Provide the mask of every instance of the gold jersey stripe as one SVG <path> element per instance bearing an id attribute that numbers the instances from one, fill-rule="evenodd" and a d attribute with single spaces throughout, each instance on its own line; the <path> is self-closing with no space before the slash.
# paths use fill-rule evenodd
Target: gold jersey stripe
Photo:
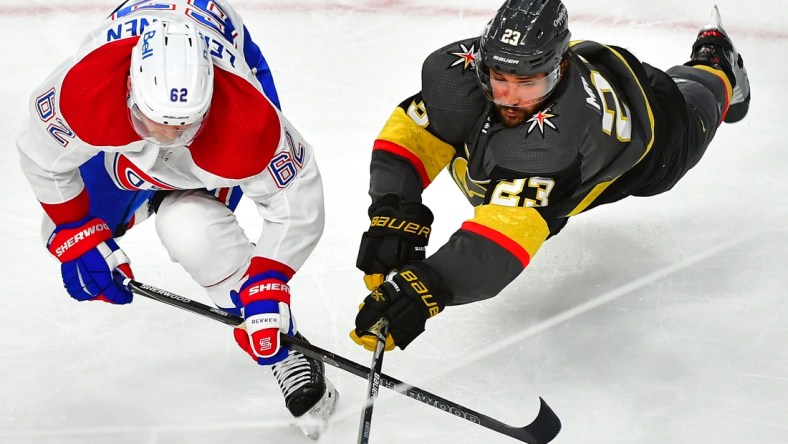
<path id="1" fill-rule="evenodd" d="M 388 141 L 405 149 L 415 156 L 422 164 L 431 182 L 451 160 L 456 152 L 453 147 L 439 139 L 408 117 L 404 110 L 398 107 L 392 114 L 378 137 L 378 140 Z"/>
<path id="2" fill-rule="evenodd" d="M 545 221 L 535 208 L 519 207 L 505 207 L 498 205 L 480 205 L 475 208 L 475 217 L 464 224 L 463 229 L 474 232 L 488 238 L 509 251 L 519 259 L 526 266 L 530 258 L 534 256 L 549 235 L 549 229 Z M 490 230 L 478 229 L 477 225 Z"/>
<path id="3" fill-rule="evenodd" d="M 730 81 L 727 76 L 723 71 L 708 66 L 702 65 L 694 65 L 695 68 L 709 72 L 719 77 L 723 81 L 726 91 L 728 104 L 732 98 L 733 94 L 733 89 L 731 85 Z"/>

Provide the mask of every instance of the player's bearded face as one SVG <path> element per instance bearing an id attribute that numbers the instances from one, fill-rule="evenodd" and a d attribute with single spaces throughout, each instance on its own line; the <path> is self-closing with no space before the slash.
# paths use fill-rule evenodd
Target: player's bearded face
<path id="1" fill-rule="evenodd" d="M 498 116 L 506 127 L 513 127 L 519 125 L 536 112 L 538 108 L 554 88 L 557 82 L 559 74 L 559 68 L 550 73 L 544 73 L 531 76 L 521 76 L 503 73 L 490 69 L 489 83 Z"/>
<path id="2" fill-rule="evenodd" d="M 502 123 L 507 127 L 515 127 L 524 122 L 527 118 L 535 113 L 535 106 L 529 107 L 510 107 L 496 104 L 496 112 Z"/>

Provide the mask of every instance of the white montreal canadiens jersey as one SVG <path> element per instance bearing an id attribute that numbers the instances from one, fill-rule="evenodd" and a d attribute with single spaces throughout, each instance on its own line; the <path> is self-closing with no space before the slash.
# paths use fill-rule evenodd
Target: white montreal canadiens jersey
<path id="1" fill-rule="evenodd" d="M 322 227 L 322 190 L 311 147 L 263 93 L 261 85 L 244 58 L 245 29 L 239 15 L 224 1 L 177 0 L 128 2 L 120 7 L 86 38 L 77 53 L 58 67 L 32 94 L 29 102 L 31 117 L 17 140 L 22 167 L 37 197 L 53 220 L 63 220 L 62 215 L 80 214 L 86 200 L 78 198 L 85 188 L 78 168 L 99 153 L 105 152 L 104 166 L 118 188 L 129 190 L 160 190 L 241 188 L 245 195 L 256 202 L 264 218 L 286 223 L 290 229 L 272 230 L 270 234 L 301 238 L 286 251 L 255 253 L 284 263 L 297 270 L 308 253 L 298 252 L 317 242 Z M 215 68 L 214 93 L 210 111 L 198 136 L 189 146 L 164 149 L 141 139 L 131 125 L 126 104 L 127 86 L 132 49 L 150 23 L 164 19 L 193 20 L 206 40 Z M 277 240 L 267 239 L 266 245 L 274 245 Z"/>

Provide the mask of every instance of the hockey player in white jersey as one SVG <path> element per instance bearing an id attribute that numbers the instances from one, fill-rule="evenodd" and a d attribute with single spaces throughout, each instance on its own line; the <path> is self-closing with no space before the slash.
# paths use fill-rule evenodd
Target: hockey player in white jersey
<path id="1" fill-rule="evenodd" d="M 235 340 L 259 365 L 271 365 L 289 408 L 308 437 L 318 438 L 337 399 L 337 392 L 325 377 L 323 364 L 279 345 L 279 333 L 300 336 L 290 309 L 290 290 L 287 284 L 309 256 L 322 234 L 324 220 L 322 184 L 312 148 L 282 114 L 268 65 L 237 13 L 223 0 L 126 1 L 86 38 L 76 54 L 57 68 L 31 95 L 29 123 L 17 138 L 21 166 L 45 212 L 42 229 L 48 250 L 60 261 L 64 287 L 74 299 L 126 304 L 133 298 L 122 279 L 133 277 L 130 261 L 115 241 L 134 225 L 154 214 L 157 233 L 171 260 L 181 265 L 208 293 L 218 308 L 244 316 L 245 328 L 234 329 Z M 253 201 L 263 219 L 262 236 L 249 241 L 233 214 L 242 194 Z"/>

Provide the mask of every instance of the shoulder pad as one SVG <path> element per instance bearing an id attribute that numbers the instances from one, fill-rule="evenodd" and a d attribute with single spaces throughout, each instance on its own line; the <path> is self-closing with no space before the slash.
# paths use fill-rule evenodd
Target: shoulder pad
<path id="1" fill-rule="evenodd" d="M 203 129 L 189 148 L 195 164 L 204 170 L 221 177 L 232 179 L 242 179 L 252 177 L 264 171 L 268 165 L 281 142 L 282 130 L 282 122 L 276 109 L 268 99 L 253 85 L 239 76 L 215 66 L 215 88 L 211 108 Z"/>
<path id="2" fill-rule="evenodd" d="M 131 61 L 131 49 L 139 38 L 135 37 L 116 41 L 99 47 L 74 64 L 64 76 L 60 93 L 60 109 L 63 117 L 76 135 L 85 142 L 94 146 L 122 146 L 141 139 L 133 129 L 129 120 L 125 97 L 127 93 L 127 82 Z"/>
<path id="3" fill-rule="evenodd" d="M 455 42 L 439 49 L 428 56 L 422 67 L 422 94 L 433 131 L 442 138 L 452 143 L 460 143 L 468 139 L 468 132 L 489 103 L 482 92 L 475 72 L 479 41 L 478 37 Z"/>

